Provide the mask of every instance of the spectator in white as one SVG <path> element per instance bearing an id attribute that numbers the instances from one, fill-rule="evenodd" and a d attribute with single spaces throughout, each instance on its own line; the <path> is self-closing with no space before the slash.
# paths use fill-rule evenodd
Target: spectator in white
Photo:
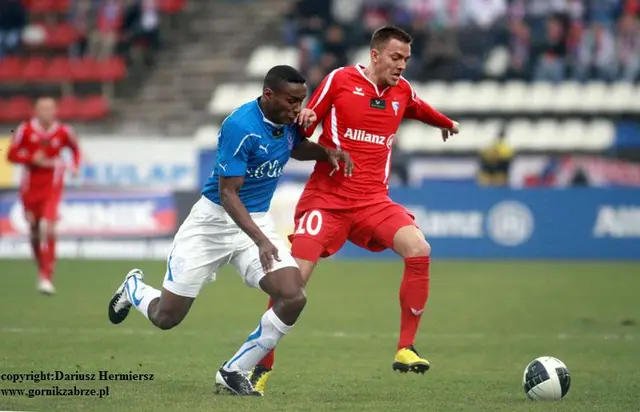
<path id="1" fill-rule="evenodd" d="M 484 30 L 490 29 L 495 24 L 506 15 L 507 9 L 507 4 L 506 0 L 464 0 L 464 8 L 469 20 L 474 24 Z"/>
<path id="2" fill-rule="evenodd" d="M 640 72 L 640 22 L 631 14 L 624 14 L 619 23 L 619 27 L 616 41 L 618 58 L 621 65 L 621 79 L 628 82 L 633 82 L 638 79 Z"/>
<path id="3" fill-rule="evenodd" d="M 94 3 L 92 0 L 76 0 L 71 8 L 70 23 L 74 28 L 78 34 L 78 38 L 75 43 L 71 45 L 70 53 L 72 57 L 79 58 L 83 56 L 86 52 L 90 31 L 95 22 Z"/>
<path id="4" fill-rule="evenodd" d="M 11 54 L 17 51 L 21 42 L 22 31 L 27 23 L 27 16 L 25 8 L 20 0 L 0 0 L 0 60 L 6 54 Z"/>
<path id="5" fill-rule="evenodd" d="M 618 69 L 614 35 L 610 28 L 599 22 L 595 22 L 586 31 L 582 37 L 578 53 L 578 63 L 575 69 L 577 79 L 583 81 L 589 78 L 590 70 L 594 70 L 596 76 L 607 81 L 611 81 L 615 79 Z"/>

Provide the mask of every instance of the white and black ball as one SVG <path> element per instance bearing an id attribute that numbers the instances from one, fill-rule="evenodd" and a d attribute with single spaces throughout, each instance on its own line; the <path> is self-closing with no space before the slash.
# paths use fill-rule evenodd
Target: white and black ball
<path id="1" fill-rule="evenodd" d="M 537 358 L 528 364 L 524 370 L 523 381 L 523 385 L 525 393 L 530 399 L 541 401 L 562 399 L 568 393 L 571 383 L 571 379 L 569 371 L 566 365 L 558 359 L 550 356 L 546 356 Z"/>

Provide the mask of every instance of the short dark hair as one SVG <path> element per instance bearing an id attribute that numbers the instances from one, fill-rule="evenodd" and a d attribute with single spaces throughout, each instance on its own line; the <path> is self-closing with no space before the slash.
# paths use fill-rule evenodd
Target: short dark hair
<path id="1" fill-rule="evenodd" d="M 411 44 L 413 40 L 411 36 L 407 32 L 402 29 L 398 27 L 392 26 L 383 26 L 375 31 L 372 36 L 370 42 L 370 49 L 380 49 L 384 48 L 391 39 L 395 39 L 400 41 L 404 43 Z"/>
<path id="2" fill-rule="evenodd" d="M 302 74 L 296 69 L 287 65 L 279 65 L 271 68 L 267 73 L 264 80 L 263 88 L 268 88 L 275 91 L 284 83 L 290 83 L 303 84 L 307 81 Z"/>

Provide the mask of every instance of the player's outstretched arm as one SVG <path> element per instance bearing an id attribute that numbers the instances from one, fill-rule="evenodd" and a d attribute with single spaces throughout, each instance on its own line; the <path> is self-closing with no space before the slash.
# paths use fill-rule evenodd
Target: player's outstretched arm
<path id="1" fill-rule="evenodd" d="M 244 182 L 244 177 L 240 176 L 234 177 L 226 177 L 220 176 L 219 185 L 219 189 L 221 205 L 238 226 L 242 230 L 250 237 L 259 248 L 261 262 L 266 274 L 269 272 L 272 266 L 272 258 L 280 261 L 277 248 L 271 242 L 268 237 L 264 234 L 251 217 L 249 213 L 239 197 L 239 192 Z"/>
<path id="2" fill-rule="evenodd" d="M 295 146 L 291 153 L 291 157 L 297 160 L 304 161 L 322 161 L 331 163 L 334 167 L 332 174 L 336 171 L 340 171 L 340 163 L 344 161 L 344 172 L 347 177 L 352 175 L 354 165 L 348 153 L 338 150 L 327 148 L 316 143 L 312 142 L 307 139 L 302 139 L 302 141 Z"/>

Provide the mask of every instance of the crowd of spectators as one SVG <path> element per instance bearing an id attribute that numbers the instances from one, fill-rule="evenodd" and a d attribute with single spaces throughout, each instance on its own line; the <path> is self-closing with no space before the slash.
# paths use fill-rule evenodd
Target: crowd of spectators
<path id="1" fill-rule="evenodd" d="M 19 53 L 26 37 L 32 39 L 34 32 L 42 31 L 44 38 L 47 25 L 54 30 L 70 29 L 72 33 L 72 40 L 69 47 L 69 55 L 74 58 L 87 57 L 103 60 L 117 54 L 128 57 L 133 45 L 141 45 L 152 52 L 147 55 L 152 57 L 160 45 L 160 11 L 156 0 L 71 0 L 68 13 L 57 16 L 47 13 L 30 19 L 28 9 L 25 5 L 26 1 L 16 0 L 1 0 L 0 5 L 0 57 Z M 31 32 L 31 36 L 24 35 Z"/>
<path id="2" fill-rule="evenodd" d="M 598 79 L 609 81 L 638 81 L 640 76 L 640 0 L 297 0 L 287 17 L 284 29 L 284 42 L 299 47 L 301 67 L 312 84 L 317 84 L 328 71 L 347 63 L 350 52 L 367 44 L 372 31 L 385 24 L 393 24 L 408 30 L 414 38 L 412 59 L 405 77 L 418 80 L 478 80 L 486 77 L 487 60 L 498 50 L 507 51 L 499 78 L 557 82 L 571 79 L 579 81 Z"/>

